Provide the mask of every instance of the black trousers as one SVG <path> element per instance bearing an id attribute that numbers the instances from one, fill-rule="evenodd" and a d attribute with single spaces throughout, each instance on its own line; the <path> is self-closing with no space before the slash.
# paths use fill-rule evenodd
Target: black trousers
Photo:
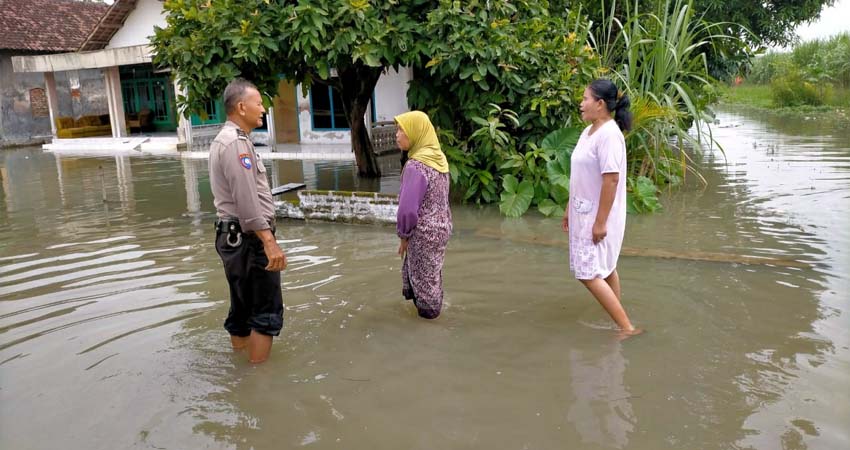
<path id="1" fill-rule="evenodd" d="M 278 336 L 282 328 L 284 311 L 281 287 L 281 273 L 264 270 L 269 262 L 263 249 L 262 241 L 254 234 L 242 234 L 241 243 L 235 247 L 228 243 L 228 231 L 218 230 L 216 234 L 216 249 L 224 265 L 224 271 L 229 286 L 231 303 L 229 312 L 224 324 L 225 329 L 232 335 L 242 337 L 249 336 L 252 330 L 269 336 Z M 236 243 L 236 236 L 230 236 L 230 242 Z"/>

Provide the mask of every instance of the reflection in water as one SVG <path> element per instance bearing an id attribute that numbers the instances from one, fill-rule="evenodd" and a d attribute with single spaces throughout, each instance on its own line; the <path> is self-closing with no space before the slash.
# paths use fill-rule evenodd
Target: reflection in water
<path id="1" fill-rule="evenodd" d="M 116 183 L 118 191 L 118 201 L 121 203 L 122 207 L 129 207 L 134 198 L 133 191 L 133 182 L 131 165 L 129 156 L 125 155 L 116 155 L 115 157 L 117 178 Z"/>
<path id="2" fill-rule="evenodd" d="M 634 430 L 636 419 L 630 403 L 630 394 L 624 384 L 624 377 L 627 361 L 622 355 L 621 343 L 613 341 L 589 352 L 576 349 L 569 349 L 570 371 L 570 383 L 575 399 L 569 406 L 567 418 L 581 438 L 581 442 L 615 448 L 626 448 L 629 442 L 628 437 Z"/>
<path id="3" fill-rule="evenodd" d="M 401 297 L 394 228 L 279 221 L 278 237 L 292 265 L 283 277 L 287 325 L 269 363 L 255 368 L 230 351 L 221 323 L 227 312 L 227 288 L 212 242 L 214 214 L 205 161 L 180 161 L 147 157 L 71 158 L 24 148 L 0 153 L 0 404 L 0 447 L 5 448 L 490 448 L 563 448 L 565 442 L 580 448 L 676 449 L 779 448 L 843 448 L 848 443 L 850 343 L 848 332 L 850 168 L 849 137 L 809 126 L 789 135 L 787 127 L 727 114 L 716 132 L 725 145 L 727 158 L 714 151 L 699 161 L 710 185 L 666 194 L 664 213 L 630 217 L 625 246 L 656 251 L 626 255 L 620 261 L 624 301 L 646 334 L 618 343 L 595 325 L 608 319 L 569 275 L 564 238 L 557 221 L 531 214 L 517 221 L 501 218 L 495 208 L 454 207 L 455 227 L 445 266 L 447 311 L 439 321 L 424 323 Z M 397 191 L 397 154 L 382 158 L 388 176 L 378 180 L 358 180 L 352 163 L 267 161 L 273 185 L 300 181 L 314 189 Z M 686 257 L 706 253 L 780 259 L 801 264 L 773 265 Z"/>

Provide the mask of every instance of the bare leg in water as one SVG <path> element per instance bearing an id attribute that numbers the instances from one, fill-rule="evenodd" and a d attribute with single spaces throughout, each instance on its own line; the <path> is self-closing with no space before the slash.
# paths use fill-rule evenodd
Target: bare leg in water
<path id="1" fill-rule="evenodd" d="M 613 320 L 619 326 L 621 331 L 627 335 L 637 334 L 641 332 L 632 325 L 621 303 L 621 289 L 618 275 L 615 269 L 606 279 L 596 278 L 589 280 L 580 280 L 602 306 Z"/>
<path id="2" fill-rule="evenodd" d="M 251 363 L 257 364 L 265 362 L 268 358 L 272 344 L 272 336 L 262 334 L 252 330 L 250 336 L 244 337 L 235 336 L 231 335 L 231 341 L 233 349 L 239 351 L 247 348 L 249 353 L 249 359 Z"/>

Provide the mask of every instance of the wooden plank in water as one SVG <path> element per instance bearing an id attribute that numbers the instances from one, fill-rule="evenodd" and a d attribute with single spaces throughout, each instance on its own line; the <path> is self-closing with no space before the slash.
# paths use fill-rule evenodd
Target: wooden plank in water
<path id="1" fill-rule="evenodd" d="M 674 251 L 659 249 L 622 247 L 620 255 L 630 257 L 642 257 L 724 263 L 772 266 L 811 269 L 811 264 L 789 258 L 780 258 L 739 255 L 723 253 L 696 251 Z M 566 237 L 559 239 L 549 237 L 533 236 L 523 236 L 507 235 L 496 229 L 480 228 L 473 231 L 475 236 L 537 245 L 567 247 Z"/>

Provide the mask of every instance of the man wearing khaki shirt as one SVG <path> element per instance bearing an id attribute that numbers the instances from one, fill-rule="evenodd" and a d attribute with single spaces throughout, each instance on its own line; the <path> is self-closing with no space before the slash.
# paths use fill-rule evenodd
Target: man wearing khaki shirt
<path id="1" fill-rule="evenodd" d="M 260 93 L 253 84 L 243 79 L 235 79 L 225 88 L 224 101 L 228 120 L 211 145 L 210 150 L 210 181 L 218 218 L 216 222 L 216 249 L 222 260 L 230 291 L 230 310 L 223 326 L 231 336 L 232 347 L 236 350 L 248 349 L 251 363 L 262 363 L 269 357 L 273 336 L 278 336 L 283 325 L 283 309 L 280 272 L 286 268 L 286 258 L 275 238 L 275 219 L 274 206 L 264 165 L 248 137 L 252 129 L 262 125 L 262 117 L 265 112 Z"/>

